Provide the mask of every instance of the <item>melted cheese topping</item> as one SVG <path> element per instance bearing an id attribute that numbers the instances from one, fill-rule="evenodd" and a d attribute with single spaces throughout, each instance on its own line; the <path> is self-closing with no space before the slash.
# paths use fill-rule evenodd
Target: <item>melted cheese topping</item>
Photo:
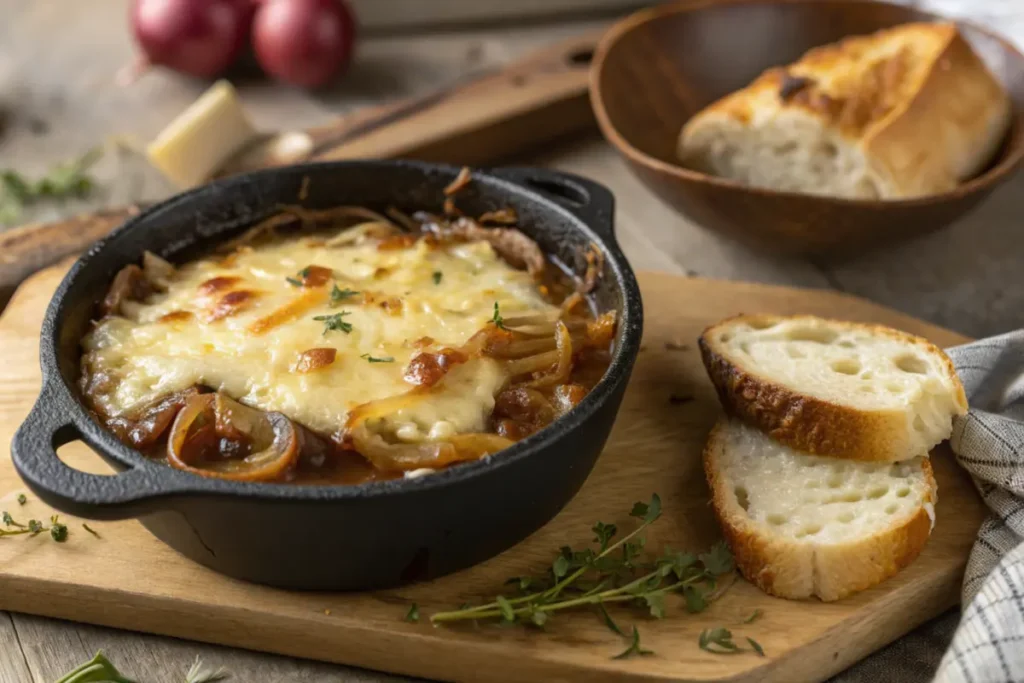
<path id="1" fill-rule="evenodd" d="M 248 405 L 268 411 L 278 411 L 315 430 L 329 434 L 343 427 L 350 411 L 361 403 L 407 393 L 414 387 L 402 378 L 408 361 L 417 354 L 425 336 L 434 340 L 429 348 L 458 347 L 491 322 L 496 301 L 503 316 L 558 310 L 544 300 L 531 276 L 504 263 L 487 242 L 471 242 L 436 248 L 421 240 L 404 249 L 380 250 L 375 240 L 358 238 L 351 244 L 332 247 L 313 237 L 240 250 L 226 258 L 208 258 L 179 267 L 164 293 L 155 294 L 143 303 L 126 302 L 120 315 L 100 320 L 84 339 L 83 365 L 91 375 L 105 374 L 113 380 L 91 395 L 98 410 L 110 416 L 128 415 L 168 393 L 199 384 L 217 389 Z M 497 394 L 506 379 L 501 364 L 489 358 L 475 358 L 454 367 L 438 385 L 396 410 L 389 420 L 396 436 L 404 441 L 442 440 L 455 434 L 484 431 Z M 312 265 L 331 270 L 332 279 L 317 287 L 297 286 L 298 271 Z M 334 349 L 330 364 L 309 369 L 306 350 Z M 357 292 L 331 302 L 332 287 Z M 339 314 L 342 325 L 313 318 Z M 312 354 L 330 358 L 330 350 Z"/>

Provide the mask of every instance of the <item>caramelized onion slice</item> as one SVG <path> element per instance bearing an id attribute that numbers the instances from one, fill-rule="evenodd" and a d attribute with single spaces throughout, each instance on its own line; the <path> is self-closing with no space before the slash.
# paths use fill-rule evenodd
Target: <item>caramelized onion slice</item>
<path id="1" fill-rule="evenodd" d="M 546 387 L 566 383 L 569 379 L 572 368 L 573 342 L 568 328 L 561 320 L 556 323 L 557 364 L 553 372 L 528 382 L 525 386 L 534 387 Z"/>
<path id="2" fill-rule="evenodd" d="M 167 289 L 170 280 L 174 277 L 176 270 L 174 266 L 164 259 L 149 251 L 145 251 L 142 260 L 142 269 L 145 276 L 149 283 L 162 291 Z"/>
<path id="3" fill-rule="evenodd" d="M 168 428 L 182 407 L 192 398 L 199 395 L 199 390 L 196 386 L 176 392 L 157 400 L 143 408 L 131 417 L 116 417 L 108 420 L 107 425 L 122 441 L 126 441 L 139 450 L 155 444 Z"/>
<path id="4" fill-rule="evenodd" d="M 266 413 L 243 405 L 219 393 L 196 396 L 190 399 L 175 419 L 168 442 L 168 461 L 174 467 L 204 476 L 242 481 L 267 481 L 282 480 L 297 464 L 308 437 L 282 413 Z M 312 443 L 306 446 L 309 450 L 317 445 Z"/>
<path id="5" fill-rule="evenodd" d="M 421 469 L 439 469 L 458 462 L 473 461 L 511 446 L 514 441 L 495 434 L 468 434 L 456 435 L 446 442 L 436 442 L 413 444 L 388 442 L 380 435 L 369 429 L 363 421 L 350 431 L 349 435 L 356 450 L 368 460 L 376 469 L 387 472 L 405 472 Z"/>
<path id="6" fill-rule="evenodd" d="M 154 291 L 152 286 L 139 266 L 132 264 L 121 269 L 115 277 L 105 297 L 100 305 L 100 312 L 102 316 L 115 315 L 120 314 L 122 305 L 126 300 L 142 301 Z"/>

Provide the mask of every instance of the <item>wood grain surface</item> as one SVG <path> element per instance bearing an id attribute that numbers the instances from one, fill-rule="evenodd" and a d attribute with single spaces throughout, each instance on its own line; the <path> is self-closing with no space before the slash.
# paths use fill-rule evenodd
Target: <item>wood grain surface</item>
<path id="1" fill-rule="evenodd" d="M 1024 213 L 1024 174 L 1019 174 L 974 212 L 941 232 L 890 249 L 854 258 L 810 260 L 771 256 L 717 237 L 658 202 L 597 135 L 516 160 L 582 173 L 609 186 L 616 193 L 618 237 L 634 266 L 676 273 L 843 290 L 885 303 L 904 312 L 972 336 L 995 334 L 1024 325 L 1024 277 L 1019 256 L 1024 250 L 1020 218 Z M 142 143 L 152 137 L 205 88 L 207 84 L 158 70 L 128 90 L 113 86 L 114 73 L 131 58 L 132 48 L 124 23 L 128 0 L 8 0 L 0 4 L 0 164 L 33 175 L 114 136 Z M 557 21 L 523 26 L 508 22 L 461 31 L 405 32 L 401 35 L 365 36 L 349 77 L 323 93 L 304 93 L 245 75 L 236 80 L 246 106 L 262 129 L 293 129 L 321 124 L 336 115 L 444 86 L 474 71 L 501 65 L 531 49 L 595 28 L 602 21 Z M 0 613 L 0 683 L 51 683 L 101 647 L 118 663 L 131 663 L 141 683 L 180 683 L 195 655 L 232 669 L 235 680 L 257 683 L 315 683 L 407 681 L 411 679 L 337 666 L 35 616 Z M 39 209 L 25 220 L 51 220 L 108 206 L 160 199 L 172 191 L 153 170 L 111 154 L 97 168 L 102 190 L 86 200 Z M 912 0 L 922 8 L 981 21 L 1024 44 L 1024 4 L 1016 0 Z M 921 659 L 920 681 L 929 681 L 945 643 L 930 630 L 923 636 L 931 646 L 930 656 Z M 911 651 L 920 658 L 920 638 Z"/>
<path id="2" fill-rule="evenodd" d="M 956 602 L 963 568 L 984 510 L 972 486 L 946 449 L 937 450 L 933 463 L 941 492 L 936 529 L 923 555 L 904 572 L 883 585 L 836 604 L 774 600 L 741 580 L 703 614 L 691 616 L 673 599 L 671 617 L 660 622 L 615 610 L 621 622 L 640 621 L 645 643 L 657 656 L 626 660 L 610 659 L 624 644 L 591 613 L 557 616 L 546 635 L 496 627 L 449 629 L 402 621 L 409 603 L 416 602 L 424 614 L 493 595 L 507 577 L 544 571 L 558 545 L 586 543 L 597 519 L 630 527 L 626 515 L 633 502 L 660 493 L 666 514 L 649 536 L 652 549 L 667 544 L 696 551 L 707 547 L 720 536 L 709 507 L 700 459 L 704 437 L 720 410 L 694 344 L 701 329 L 719 318 L 741 312 L 816 313 L 895 325 L 949 346 L 963 338 L 859 299 L 838 294 L 645 273 L 640 277 L 648 319 L 642 350 L 612 437 L 583 490 L 557 518 L 517 547 L 474 568 L 435 581 L 394 590 L 351 594 L 299 593 L 269 589 L 225 578 L 185 559 L 155 540 L 137 522 L 91 523 L 103 538 L 91 537 L 72 519 L 70 540 L 61 546 L 44 537 L 13 539 L 0 545 L 0 608 L 15 610 L 454 681 L 610 680 L 761 681 L 823 680 Z M 0 371 L 0 443 L 7 443 L 36 397 L 39 380 L 37 349 L 42 312 L 66 265 L 36 274 L 19 289 L 0 320 L 0 342 L 9 360 Z M 695 646 L 699 631 L 713 625 L 733 626 L 760 641 L 769 656 L 714 657 Z M 13 498 L 23 490 L 8 460 L 0 458 L 0 507 L 42 519 L 52 513 L 38 500 L 20 508 Z M 85 470 L 108 471 L 96 455 L 79 443 L 61 448 L 62 459 Z M 765 615 L 748 628 L 741 621 L 757 608 Z M 681 395 L 693 397 L 688 403 L 669 398 Z M 173 681 L 155 674 L 145 680 Z"/>

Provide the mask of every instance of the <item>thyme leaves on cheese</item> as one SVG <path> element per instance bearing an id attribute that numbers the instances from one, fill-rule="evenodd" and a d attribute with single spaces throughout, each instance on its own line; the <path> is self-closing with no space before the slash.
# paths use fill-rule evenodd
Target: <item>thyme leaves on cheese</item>
<path id="1" fill-rule="evenodd" d="M 441 283 L 443 276 L 443 271 L 434 271 L 432 274 L 432 278 L 435 285 L 439 285 Z"/>
<path id="2" fill-rule="evenodd" d="M 340 331 L 346 333 L 350 333 L 353 328 L 352 324 L 343 320 L 344 316 L 350 315 L 349 311 L 343 311 L 338 313 L 328 315 L 314 316 L 312 320 L 324 323 L 323 335 L 325 336 L 329 331 Z"/>
<path id="3" fill-rule="evenodd" d="M 375 357 L 368 353 L 360 355 L 360 357 L 367 360 L 370 363 L 389 363 L 394 362 L 395 358 L 390 356 L 384 357 Z"/>
<path id="4" fill-rule="evenodd" d="M 507 329 L 504 324 L 503 318 L 500 312 L 499 304 L 496 300 L 494 303 L 492 320 L 490 321 L 497 327 L 503 330 Z"/>
<path id="5" fill-rule="evenodd" d="M 642 647 L 638 628 L 622 629 L 612 618 L 606 607 L 618 603 L 640 609 L 654 618 L 665 618 L 668 607 L 666 599 L 671 594 L 682 595 L 689 612 L 700 612 L 724 591 L 722 578 L 733 575 L 734 563 L 732 555 L 722 542 L 706 552 L 697 554 L 665 548 L 661 555 L 653 558 L 647 553 L 645 530 L 661 516 L 661 500 L 655 493 L 648 503 L 636 502 L 629 515 L 641 521 L 636 528 L 620 536 L 617 525 L 599 522 L 592 527 L 596 546 L 578 550 L 568 546 L 561 548 L 543 576 L 513 577 L 505 583 L 513 587 L 514 594 L 497 596 L 493 602 L 432 614 L 430 620 L 433 624 L 494 619 L 506 624 L 518 623 L 541 628 L 559 611 L 584 608 L 595 609 L 607 627 L 615 634 L 630 640 L 629 647 L 614 658 L 654 654 Z"/>
<path id="6" fill-rule="evenodd" d="M 335 282 L 330 293 L 330 304 L 333 308 L 351 297 L 361 293 L 347 287 L 341 290 Z"/>

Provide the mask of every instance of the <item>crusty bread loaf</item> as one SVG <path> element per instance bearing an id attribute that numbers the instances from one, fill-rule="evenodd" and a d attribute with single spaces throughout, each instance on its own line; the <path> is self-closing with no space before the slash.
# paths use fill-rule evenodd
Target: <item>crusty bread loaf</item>
<path id="1" fill-rule="evenodd" d="M 899 461 L 923 455 L 951 434 L 953 417 L 967 412 L 966 396 L 951 362 L 942 350 L 923 339 L 890 328 L 803 316 L 754 315 L 733 317 L 706 329 L 699 341 L 704 362 L 725 409 L 782 443 L 803 452 L 838 458 L 868 461 Z"/>
<path id="2" fill-rule="evenodd" d="M 927 456 L 898 463 L 866 463 L 802 454 L 779 444 L 737 420 L 722 420 L 712 431 L 704 451 L 704 464 L 716 513 L 743 576 L 763 590 L 779 597 L 796 599 L 816 596 L 825 601 L 837 600 L 882 582 L 913 561 L 924 547 L 934 524 L 937 489 Z"/>
<path id="3" fill-rule="evenodd" d="M 813 49 L 789 67 L 769 69 L 747 87 L 718 100 L 689 120 L 682 131 L 677 152 L 683 164 L 699 171 L 766 188 L 853 198 L 897 199 L 944 192 L 981 171 L 993 158 L 1011 122 L 1011 105 L 1007 93 L 951 23 L 915 23 Z"/>

